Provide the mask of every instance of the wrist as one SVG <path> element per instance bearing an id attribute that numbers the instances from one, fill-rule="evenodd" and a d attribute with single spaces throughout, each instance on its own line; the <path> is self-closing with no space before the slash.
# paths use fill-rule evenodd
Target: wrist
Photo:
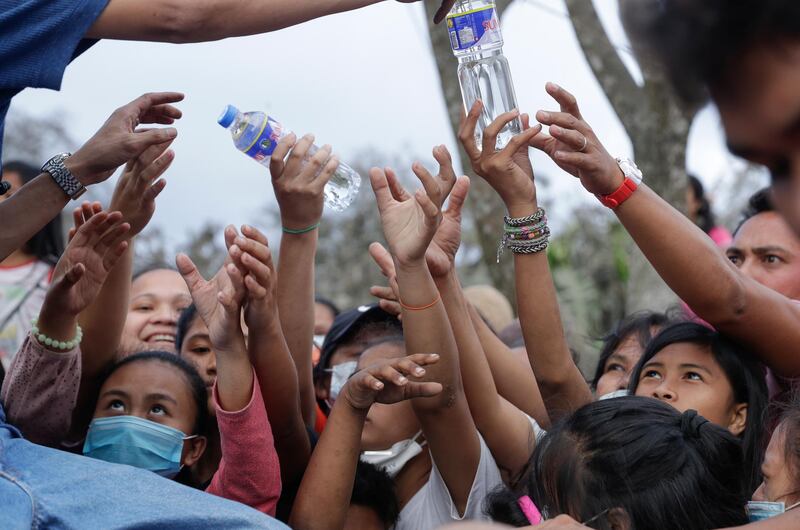
<path id="1" fill-rule="evenodd" d="M 358 404 L 356 400 L 352 396 L 349 389 L 349 384 L 345 384 L 343 389 L 335 403 L 334 408 L 340 403 L 347 411 L 349 413 L 362 419 L 365 419 L 373 402 L 370 402 L 365 408 L 364 404 Z"/>
<path id="2" fill-rule="evenodd" d="M 427 271 L 427 264 L 424 257 L 418 258 L 401 260 L 395 257 L 394 258 L 395 269 L 397 273 L 419 273 L 423 271 Z"/>
<path id="3" fill-rule="evenodd" d="M 506 206 L 509 216 L 513 218 L 520 218 L 530 216 L 536 213 L 539 207 L 535 198 L 531 201 L 523 202 L 518 201 L 513 203 L 506 202 Z"/>
<path id="4" fill-rule="evenodd" d="M 612 177 L 601 187 L 602 191 L 598 192 L 597 195 L 605 196 L 613 193 L 621 187 L 625 181 L 626 177 L 624 173 L 618 164 L 614 163 L 614 170 L 612 173 Z"/>
<path id="5" fill-rule="evenodd" d="M 76 337 L 78 326 L 77 315 L 72 315 L 64 312 L 54 313 L 43 308 L 36 322 L 36 327 L 39 333 L 57 342 L 68 342 L 74 340 Z"/>
<path id="6" fill-rule="evenodd" d="M 79 182 L 84 186 L 88 186 L 95 183 L 89 178 L 86 166 L 81 162 L 80 151 L 76 152 L 76 153 L 64 160 L 63 164 L 75 178 Z"/>

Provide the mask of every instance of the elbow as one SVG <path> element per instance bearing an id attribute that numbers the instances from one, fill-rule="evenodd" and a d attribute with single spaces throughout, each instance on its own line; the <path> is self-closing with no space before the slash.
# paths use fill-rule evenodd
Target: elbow
<path id="1" fill-rule="evenodd" d="M 167 0 L 162 2 L 159 10 L 154 14 L 155 24 L 155 30 L 158 36 L 157 40 L 177 44 L 182 44 L 195 42 L 215 40 L 219 38 L 213 26 L 213 1 L 198 1 L 187 5 L 186 0 Z"/>
<path id="2" fill-rule="evenodd" d="M 740 274 L 736 273 L 724 279 L 721 285 L 716 288 L 712 296 L 706 296 L 692 308 L 699 317 L 718 328 L 738 325 L 747 315 L 749 308 L 746 284 L 748 280 Z"/>

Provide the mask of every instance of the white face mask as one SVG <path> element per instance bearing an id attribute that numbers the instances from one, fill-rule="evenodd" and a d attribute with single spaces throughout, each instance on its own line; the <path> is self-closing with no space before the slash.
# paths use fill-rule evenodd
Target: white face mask
<path id="1" fill-rule="evenodd" d="M 316 347 L 321 349 L 325 339 L 326 335 L 324 334 L 320 334 L 318 335 L 314 335 L 313 342 Z"/>
<path id="2" fill-rule="evenodd" d="M 420 430 L 413 438 L 401 441 L 394 444 L 389 449 L 380 451 L 363 451 L 360 458 L 364 462 L 374 465 L 380 469 L 384 470 L 390 477 L 394 478 L 409 461 L 421 453 L 425 441 L 420 444 L 415 440 L 423 433 Z"/>
<path id="3" fill-rule="evenodd" d="M 748 501 L 746 507 L 746 511 L 750 522 L 755 522 L 767 519 L 779 515 L 800 505 L 800 503 L 796 503 L 787 508 L 785 506 L 785 502 L 753 501 Z"/>
<path id="4" fill-rule="evenodd" d="M 331 372 L 330 397 L 331 402 L 335 400 L 350 377 L 357 370 L 357 361 L 348 361 L 334 366 L 334 367 L 325 371 Z"/>
<path id="5" fill-rule="evenodd" d="M 629 396 L 630 394 L 629 390 L 623 389 L 625 390 L 618 390 L 601 396 L 596 400 L 600 401 L 613 398 Z"/>

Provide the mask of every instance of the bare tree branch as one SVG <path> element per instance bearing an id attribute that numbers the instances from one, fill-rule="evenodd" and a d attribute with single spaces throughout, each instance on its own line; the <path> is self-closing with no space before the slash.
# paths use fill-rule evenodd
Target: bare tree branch
<path id="1" fill-rule="evenodd" d="M 641 87 L 638 86 L 625 66 L 607 35 L 591 0 L 564 0 L 577 38 L 588 64 L 629 135 L 633 138 L 638 125 L 639 110 L 645 105 Z"/>

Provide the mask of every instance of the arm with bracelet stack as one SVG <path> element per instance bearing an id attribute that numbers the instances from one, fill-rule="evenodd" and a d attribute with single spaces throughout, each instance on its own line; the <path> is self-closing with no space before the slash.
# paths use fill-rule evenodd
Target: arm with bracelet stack
<path id="1" fill-rule="evenodd" d="M 545 251 L 548 245 L 550 232 L 544 210 L 538 206 L 532 168 L 528 155 L 528 144 L 542 132 L 540 124 L 530 128 L 528 115 L 521 115 L 524 131 L 513 138 L 503 150 L 495 151 L 497 134 L 507 123 L 519 117 L 518 110 L 502 114 L 484 131 L 482 149 L 476 145 L 474 131 L 483 104 L 478 100 L 465 118 L 459 130 L 459 138 L 469 157 L 473 169 L 497 191 L 508 210 L 498 252 L 498 260 L 504 249 L 512 252 L 514 256 L 518 312 L 528 357 L 540 389 L 549 417 L 553 421 L 592 400 L 592 395 L 580 371 L 573 361 L 565 338 L 555 291 Z"/>

